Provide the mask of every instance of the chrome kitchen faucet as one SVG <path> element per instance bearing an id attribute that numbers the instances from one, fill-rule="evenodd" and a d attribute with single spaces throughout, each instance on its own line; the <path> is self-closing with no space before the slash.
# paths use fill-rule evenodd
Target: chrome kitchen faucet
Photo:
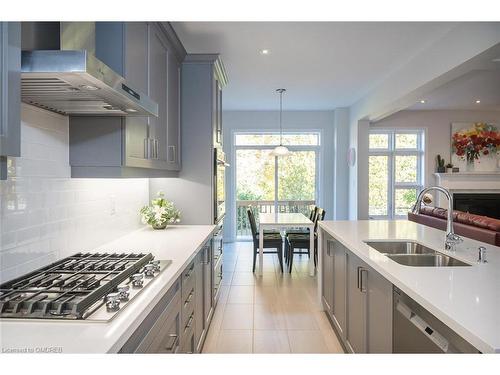
<path id="1" fill-rule="evenodd" d="M 463 242 L 462 238 L 454 233 L 453 226 L 453 198 L 451 194 L 448 190 L 438 186 L 432 186 L 422 190 L 419 194 L 416 202 L 412 210 L 414 214 L 420 214 L 420 209 L 424 195 L 430 191 L 435 190 L 443 193 L 447 197 L 448 201 L 447 224 L 447 232 L 445 242 L 445 249 L 447 250 L 454 251 L 457 244 Z"/>

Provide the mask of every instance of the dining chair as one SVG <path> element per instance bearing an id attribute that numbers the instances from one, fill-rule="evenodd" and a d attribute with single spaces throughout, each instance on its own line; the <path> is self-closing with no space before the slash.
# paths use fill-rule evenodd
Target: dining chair
<path id="1" fill-rule="evenodd" d="M 294 229 L 286 230 L 286 235 L 294 233 L 295 234 L 309 234 L 309 228 L 304 228 L 300 229 Z M 318 208 L 318 207 L 314 205 L 311 209 L 310 211 L 309 220 L 313 221 L 314 222 Z M 285 242 L 285 250 L 284 254 L 285 262 L 288 264 L 287 242 Z"/>
<path id="2" fill-rule="evenodd" d="M 309 232 L 305 233 L 293 233 L 287 234 L 285 241 L 285 245 L 286 259 L 288 260 L 288 264 L 289 272 L 293 271 L 292 270 L 293 262 L 293 254 L 308 254 L 309 257 L 311 251 L 310 246 L 310 233 Z M 314 238 L 314 247 L 313 252 L 314 262 L 315 268 L 317 264 L 317 230 L 319 221 L 325 220 L 324 219 L 326 212 L 323 208 L 317 208 L 315 217 L 314 222 L 314 228 L 313 232 Z M 307 250 L 306 252 L 302 252 L 303 248 Z M 296 249 L 300 251 L 295 252 Z"/>
<path id="3" fill-rule="evenodd" d="M 281 270 L 283 273 L 283 240 L 280 232 L 272 232 L 268 231 L 264 233 L 263 246 L 264 249 L 263 254 L 277 254 L 279 261 Z M 259 253 L 259 233 L 256 222 L 255 217 L 251 208 L 247 208 L 247 213 L 250 224 L 253 240 L 253 272 L 255 272 L 257 254 Z M 269 248 L 276 249 L 276 251 L 264 250 Z"/>

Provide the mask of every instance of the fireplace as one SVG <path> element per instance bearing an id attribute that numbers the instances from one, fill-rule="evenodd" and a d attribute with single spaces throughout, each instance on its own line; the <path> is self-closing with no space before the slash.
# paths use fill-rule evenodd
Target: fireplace
<path id="1" fill-rule="evenodd" d="M 498 219 L 500 219 L 500 193 L 453 193 L 454 209 L 457 210 L 474 214 L 486 216 Z"/>

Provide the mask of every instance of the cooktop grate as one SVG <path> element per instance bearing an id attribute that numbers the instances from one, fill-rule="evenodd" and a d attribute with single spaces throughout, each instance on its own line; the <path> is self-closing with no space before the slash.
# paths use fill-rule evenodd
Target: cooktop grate
<path id="1" fill-rule="evenodd" d="M 23 276 L 0 285 L 0 318 L 51 318 L 82 319 L 91 307 L 97 303 L 102 303 L 104 297 L 132 275 L 140 271 L 148 263 L 153 260 L 152 254 L 134 253 L 128 254 L 78 253 Z"/>

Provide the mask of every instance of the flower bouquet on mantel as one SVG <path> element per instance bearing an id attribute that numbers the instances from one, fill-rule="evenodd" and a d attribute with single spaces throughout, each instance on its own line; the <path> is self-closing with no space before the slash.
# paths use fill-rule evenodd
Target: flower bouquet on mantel
<path id="1" fill-rule="evenodd" d="M 176 209 L 172 202 L 169 201 L 164 198 L 164 193 L 160 191 L 157 194 L 157 198 L 152 200 L 150 205 L 144 207 L 140 210 L 142 223 L 151 225 L 155 229 L 165 229 L 168 224 L 172 224 L 180 222 L 180 211 Z"/>

